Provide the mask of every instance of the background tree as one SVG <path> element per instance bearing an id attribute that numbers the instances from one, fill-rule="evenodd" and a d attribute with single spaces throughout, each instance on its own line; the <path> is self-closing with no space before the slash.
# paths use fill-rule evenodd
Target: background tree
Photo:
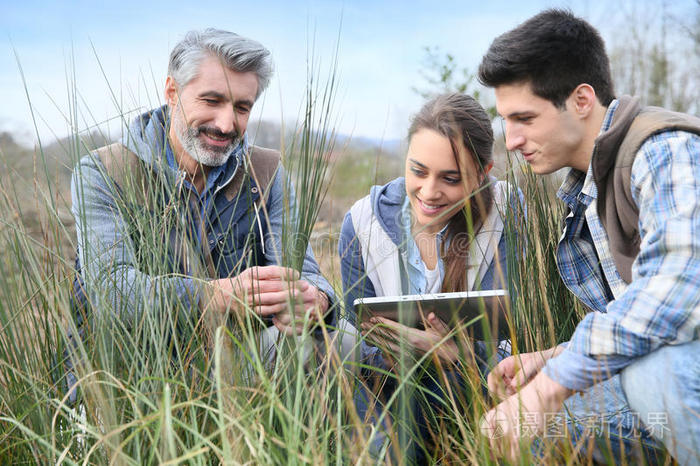
<path id="1" fill-rule="evenodd" d="M 700 85 L 697 78 L 700 72 L 700 0 L 697 0 L 690 10 L 675 10 L 666 2 L 655 4 L 631 2 L 625 2 L 620 5 L 618 12 L 611 23 L 614 33 L 607 39 L 613 77 L 618 95 L 627 94 L 639 96 L 643 104 L 660 106 L 674 110 L 694 114 L 700 113 Z"/>
<path id="2" fill-rule="evenodd" d="M 482 104 L 492 118 L 497 116 L 496 110 L 491 100 L 487 99 L 482 87 L 477 83 L 476 74 L 467 67 L 460 67 L 452 53 L 442 51 L 438 46 L 425 46 L 422 67 L 419 72 L 426 82 L 427 87 L 412 87 L 412 90 L 427 100 L 438 94 L 452 92 L 457 92 L 469 94 Z"/>

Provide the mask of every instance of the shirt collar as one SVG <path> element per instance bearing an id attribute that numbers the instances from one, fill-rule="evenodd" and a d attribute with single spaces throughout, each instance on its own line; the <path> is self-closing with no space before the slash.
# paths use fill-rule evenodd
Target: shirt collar
<path id="1" fill-rule="evenodd" d="M 609 105 L 604 118 L 599 135 L 601 135 L 610 129 L 615 112 L 619 105 L 619 100 L 615 99 Z"/>

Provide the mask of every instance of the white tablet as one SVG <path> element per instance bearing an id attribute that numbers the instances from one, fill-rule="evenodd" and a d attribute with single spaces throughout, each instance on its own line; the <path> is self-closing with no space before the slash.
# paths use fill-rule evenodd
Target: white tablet
<path id="1" fill-rule="evenodd" d="M 365 321 L 374 316 L 379 316 L 403 323 L 405 325 L 418 328 L 423 328 L 423 318 L 432 311 L 447 324 L 453 326 L 459 323 L 468 324 L 473 337 L 480 339 L 485 339 L 486 333 L 490 333 L 490 339 L 501 337 L 507 337 L 507 329 L 506 314 L 508 295 L 507 290 L 484 290 L 477 291 L 415 295 L 391 296 L 355 299 L 353 306 L 359 321 Z"/>

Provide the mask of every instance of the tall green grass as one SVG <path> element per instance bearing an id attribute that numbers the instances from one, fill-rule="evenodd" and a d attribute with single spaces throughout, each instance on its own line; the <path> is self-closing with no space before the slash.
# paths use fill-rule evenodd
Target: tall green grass
<path id="1" fill-rule="evenodd" d="M 39 169 L 23 190 L 22 183 L 3 183 L 0 199 L 0 385 L 0 464 L 339 464 L 407 461 L 406 438 L 414 429 L 404 399 L 425 395 L 414 379 L 428 363 L 437 366 L 436 377 L 447 393 L 435 418 L 429 452 L 433 462 L 483 464 L 493 463 L 486 439 L 478 432 L 479 418 L 494 404 L 483 392 L 483 382 L 468 357 L 462 363 L 465 388 L 458 390 L 447 383 L 449 372 L 434 361 L 432 352 L 416 360 L 405 354 L 397 371 L 383 374 L 396 380 L 398 389 L 386 403 L 402 413 L 389 422 L 391 445 L 377 458 L 369 447 L 378 436 L 375 426 L 357 417 L 352 400 L 358 383 L 352 363 L 341 364 L 330 338 L 331 328 L 314 329 L 323 337 L 314 337 L 309 330 L 298 340 L 282 338 L 274 362 L 260 352 L 258 340 L 261 322 L 251 313 L 243 313 L 220 327 L 207 329 L 198 312 L 173 299 L 154 300 L 147 294 L 137 295 L 132 302 L 120 301 L 116 308 L 100 286 L 90 286 L 91 309 L 82 338 L 68 338 L 79 330 L 69 300 L 74 274 L 72 256 L 76 241 L 65 218 L 66 187 L 58 185 L 49 171 Z M 511 162 L 504 176 L 523 190 L 527 208 L 527 223 L 518 208 L 505 212 L 508 235 L 508 271 L 512 300 L 509 332 L 514 348 L 521 352 L 544 349 L 567 339 L 584 311 L 558 280 L 554 255 L 562 210 L 543 181 Z M 281 254 L 284 266 L 299 267 L 333 174 L 328 155 L 335 148 L 333 101 L 337 84 L 333 67 L 324 81 L 312 64 L 306 98 L 295 139 L 282 150 L 296 188 L 296 216 L 288 212 Z M 124 217 L 136 226 L 144 249 L 139 256 L 139 268 L 154 276 L 170 274 L 163 233 L 179 226 L 178 205 L 156 204 L 161 216 L 144 216 L 126 207 L 143 201 L 143 191 L 155 194 L 163 185 L 133 179 L 125 191 Z M 76 133 L 66 147 L 66 158 L 71 166 L 96 144 Z M 577 445 L 550 444 L 551 462 L 587 463 L 576 455 Z M 77 403 L 70 403 L 65 388 L 65 365 L 71 359 L 77 383 Z M 334 243 L 325 241 L 315 253 L 337 268 Z M 205 282 L 206 264 L 194 264 L 192 275 Z M 36 152 L 36 166 L 46 166 L 41 146 Z M 77 109 L 70 108 L 73 127 L 78 127 Z M 340 284 L 336 282 L 337 301 L 343 303 Z M 526 449 L 521 462 L 531 462 Z M 416 448 L 425 448 L 421 438 Z"/>

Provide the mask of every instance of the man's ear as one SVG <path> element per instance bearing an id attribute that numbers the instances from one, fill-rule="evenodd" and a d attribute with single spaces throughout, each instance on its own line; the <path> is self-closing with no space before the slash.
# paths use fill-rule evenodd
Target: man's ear
<path id="1" fill-rule="evenodd" d="M 175 108 L 177 105 L 179 96 L 178 93 L 178 88 L 177 84 L 171 76 L 167 76 L 166 80 L 164 92 L 164 96 L 166 104 L 171 108 Z"/>
<path id="2" fill-rule="evenodd" d="M 585 118 L 592 113 L 598 101 L 593 87 L 585 83 L 581 83 L 572 92 L 567 100 L 571 110 L 583 118 Z"/>

